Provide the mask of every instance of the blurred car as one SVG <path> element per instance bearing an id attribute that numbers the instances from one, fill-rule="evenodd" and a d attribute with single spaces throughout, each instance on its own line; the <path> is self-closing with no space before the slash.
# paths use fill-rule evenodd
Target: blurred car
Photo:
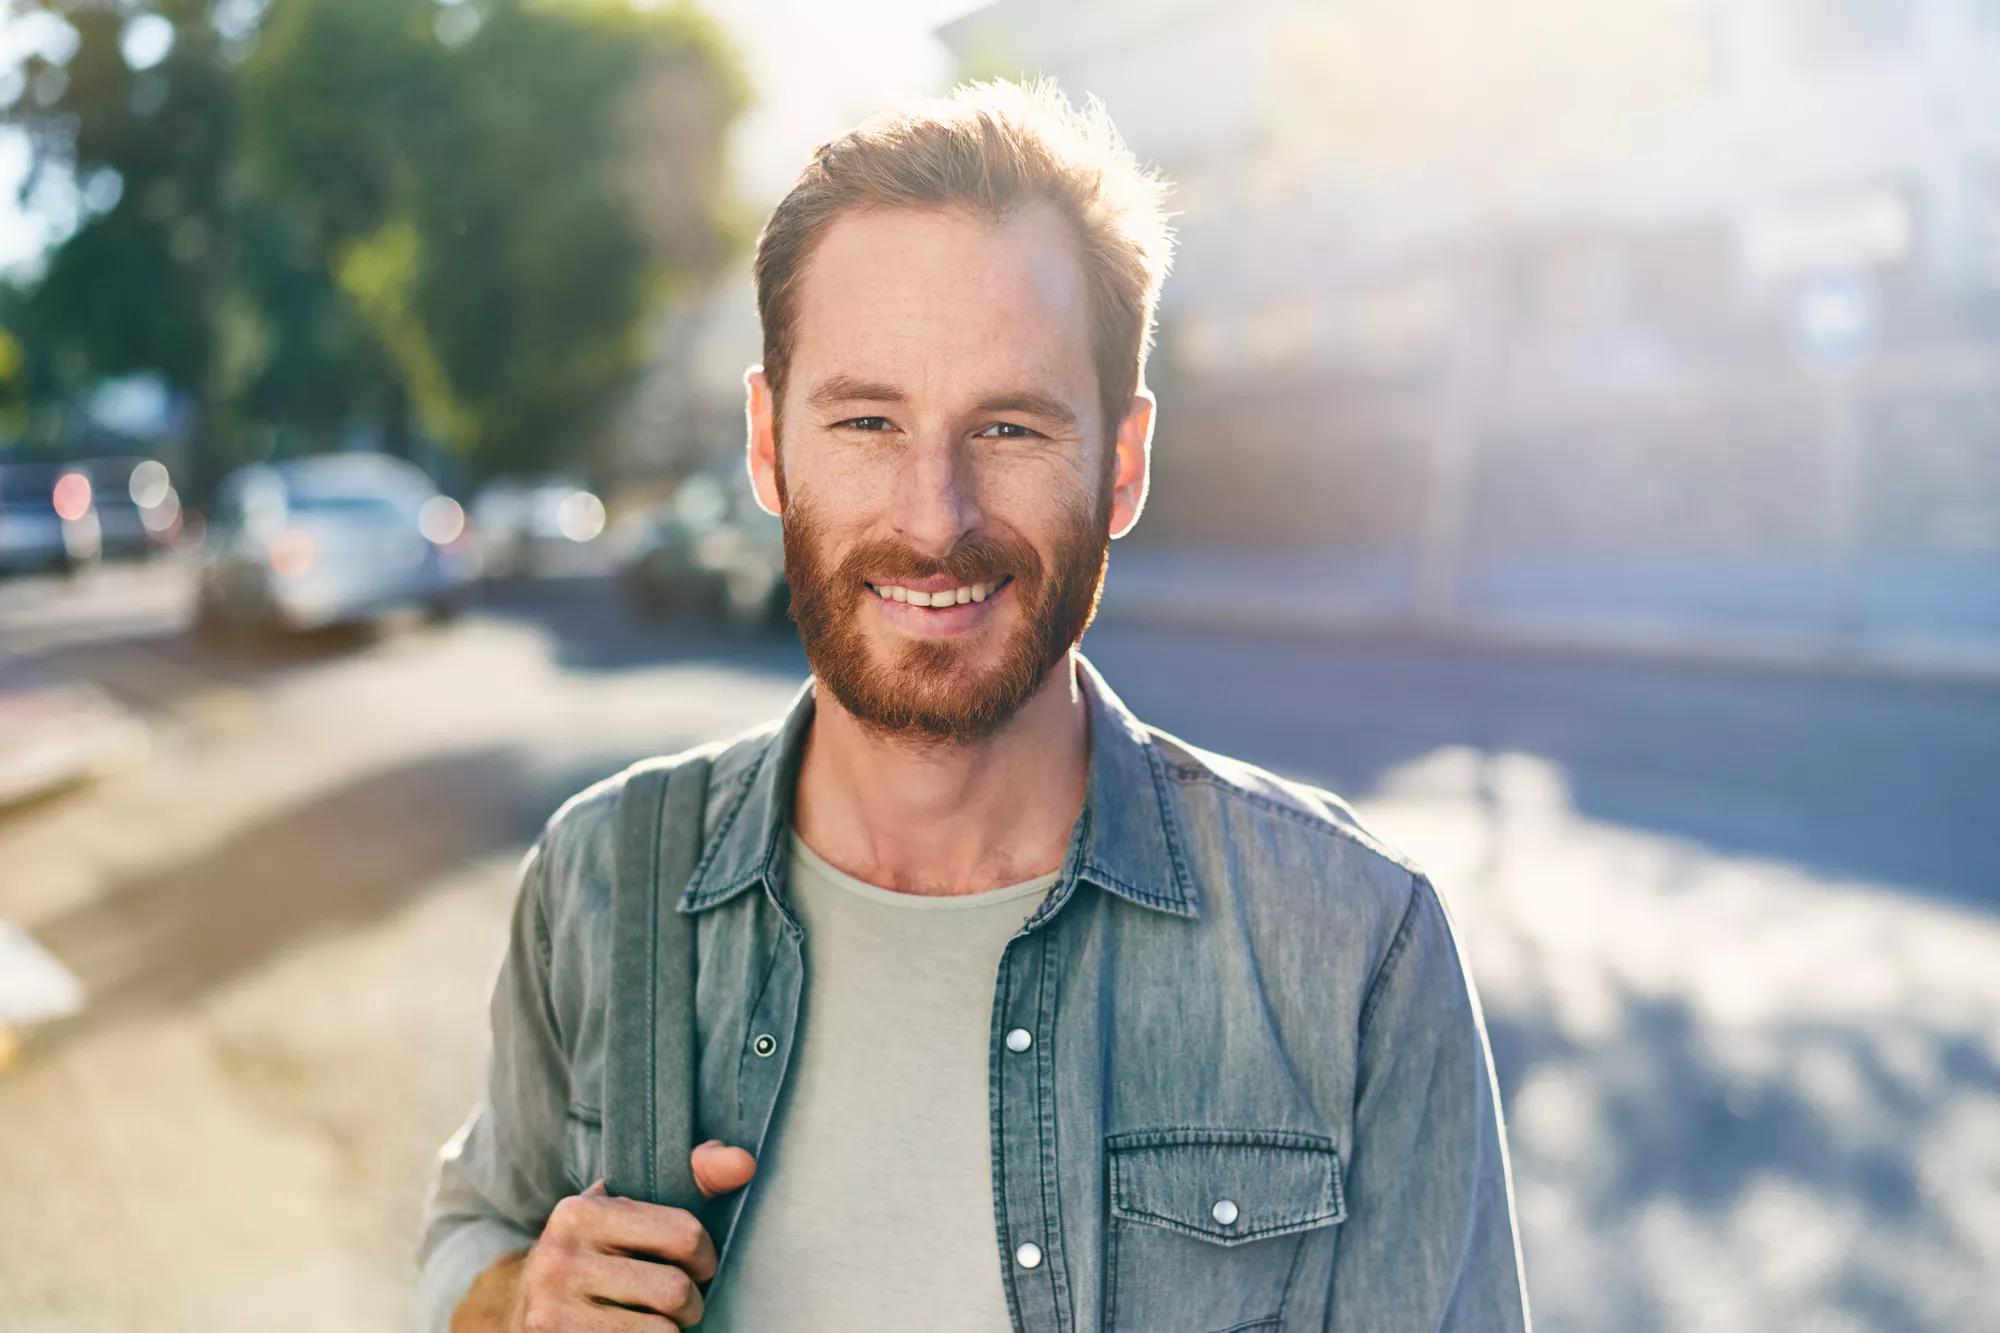
<path id="1" fill-rule="evenodd" d="M 37 463 L 0 463 L 0 573 L 58 569 L 70 572 L 93 563 L 100 553 L 101 536 L 89 478 L 74 467 Z"/>
<path id="2" fill-rule="evenodd" d="M 682 609 L 721 617 L 739 625 L 778 625 L 787 618 L 790 588 L 784 571 L 781 524 L 759 507 L 739 471 L 728 474 L 698 473 L 686 479 L 667 501 L 635 517 L 618 537 L 620 584 L 628 604 L 641 615 L 656 616 Z"/>
<path id="3" fill-rule="evenodd" d="M 106 458 L 80 463 L 77 468 L 90 479 L 93 507 L 97 513 L 101 536 L 101 551 L 104 556 L 149 556 L 168 549 L 180 531 L 182 519 L 180 501 L 165 466 L 156 460 L 140 458 Z"/>
<path id="4" fill-rule="evenodd" d="M 412 464 L 382 455 L 351 454 L 244 467 L 224 477 L 209 523 L 198 576 L 197 628 L 205 633 L 246 627 L 299 630 L 369 619 L 399 608 L 422 608 L 440 620 L 463 610 L 480 567 L 463 511 Z"/>
<path id="5" fill-rule="evenodd" d="M 494 575 L 558 573 L 575 566 L 606 528 L 606 514 L 601 498 L 571 479 L 551 478 L 532 482 L 498 480 L 483 487 L 472 501 L 471 518 L 486 572 Z"/>

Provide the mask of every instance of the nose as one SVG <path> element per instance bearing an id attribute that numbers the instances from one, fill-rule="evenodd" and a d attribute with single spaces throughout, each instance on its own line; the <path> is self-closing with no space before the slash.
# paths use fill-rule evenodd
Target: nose
<path id="1" fill-rule="evenodd" d="M 953 440 L 943 439 L 925 442 L 907 452 L 895 487 L 894 530 L 913 548 L 927 557 L 943 560 L 966 534 L 977 528 L 982 518 L 977 501 L 977 482 L 966 450 Z"/>

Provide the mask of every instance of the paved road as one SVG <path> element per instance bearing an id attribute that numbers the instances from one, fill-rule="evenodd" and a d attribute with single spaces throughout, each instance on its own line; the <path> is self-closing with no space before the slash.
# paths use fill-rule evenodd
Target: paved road
<path id="1" fill-rule="evenodd" d="M 1188 739 L 1337 787 L 1439 879 L 1466 938 L 1502 1075 L 1533 1299 L 1544 1330 L 1968 1329 L 1983 1326 L 2000 1251 L 2000 836 L 1987 816 L 2000 763 L 2000 694 L 1269 638 L 1230 641 L 1106 620 L 1087 646 L 1135 709 Z M 184 637 L 185 590 L 170 567 L 61 586 L 0 584 L 0 648 L 100 683 L 156 724 L 152 758 L 87 789 L 0 815 L 0 918 L 22 922 L 84 978 L 93 1000 L 83 1017 L 36 1033 L 0 1087 L 0 1324 L 11 1330 L 367 1330 L 408 1326 L 409 1244 L 427 1157 L 462 1114 L 477 1080 L 484 1002 L 520 850 L 562 796 L 635 757 L 749 725 L 781 707 L 804 668 L 795 644 L 628 620 L 604 584 L 583 578 L 500 590 L 456 627 L 402 625 L 223 657 Z"/>

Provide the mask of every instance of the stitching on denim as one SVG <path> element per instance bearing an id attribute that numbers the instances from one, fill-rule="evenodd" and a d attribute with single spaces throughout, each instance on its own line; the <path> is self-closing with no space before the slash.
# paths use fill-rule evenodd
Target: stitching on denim
<path id="1" fill-rule="evenodd" d="M 1185 912 L 1189 906 L 1185 900 L 1170 898 L 1138 886 L 1114 874 L 1093 859 L 1086 861 L 1081 872 L 1081 876 L 1156 906 Z"/>
<path id="2" fill-rule="evenodd" d="M 1358 1037 L 1365 1039 L 1384 981 L 1413 936 L 1417 904 L 1421 887 L 1429 883 L 1423 875 L 1412 875 L 1410 894 L 1396 932 L 1370 983 L 1357 1026 Z"/>
<path id="3" fill-rule="evenodd" d="M 1106 1224 L 1107 1242 L 1106 1285 L 1104 1325 L 1107 1330 L 1117 1329 L 1118 1259 L 1122 1229 L 1114 1224 Z"/>
<path id="4" fill-rule="evenodd" d="M 1115 1216 L 1146 1222 L 1174 1232 L 1228 1247 L 1256 1240 L 1309 1230 L 1334 1219 L 1334 1213 L 1317 1212 L 1256 1228 L 1224 1235 L 1197 1227 L 1172 1217 L 1147 1210 L 1114 1203 Z"/>
<path id="5" fill-rule="evenodd" d="M 1171 799 L 1164 776 L 1166 762 L 1148 736 L 1143 747 L 1154 781 L 1156 798 L 1160 809 L 1162 830 L 1175 876 L 1175 885 L 1183 906 L 1192 906 L 1193 891 L 1186 861 L 1181 849 L 1181 838 L 1176 811 L 1177 803 Z"/>
<path id="6" fill-rule="evenodd" d="M 1204 1144 L 1301 1149 L 1337 1152 L 1335 1139 L 1311 1131 L 1231 1128 L 1189 1125 L 1172 1125 L 1120 1132 L 1105 1136 L 1105 1146 L 1112 1151 L 1136 1147 L 1195 1146 Z"/>
<path id="7" fill-rule="evenodd" d="M 990 1119 L 989 1126 L 989 1169 L 993 1180 L 996 1233 L 1004 1279 L 1003 1290 L 1008 1306 L 1011 1327 L 1019 1329 L 1025 1324 L 1019 1290 L 1019 1270 L 1006 1246 L 1014 1234 L 1004 1166 L 1007 1119 L 1007 1079 L 998 1042 L 992 1042 L 989 1058 Z M 1004 946 L 996 985 L 995 1002 L 991 1020 L 991 1035 L 997 1036 L 1004 1023 L 1014 985 L 1013 939 Z"/>
<path id="8" fill-rule="evenodd" d="M 1046 1124 L 1048 1139 L 1046 1148 L 1039 1151 L 1038 1171 L 1043 1177 L 1042 1186 L 1044 1218 L 1047 1231 L 1050 1277 L 1058 1324 L 1073 1324 L 1073 1303 L 1069 1289 L 1060 1200 L 1060 1166 L 1059 1121 L 1055 1109 L 1053 1034 L 1056 1026 L 1052 1017 L 1056 1010 L 1055 991 L 1059 982 L 1056 966 L 1058 955 L 1051 936 L 1044 934 L 1041 945 L 1038 1023 L 1047 1035 L 1037 1043 L 1037 1129 Z"/>
<path id="9" fill-rule="evenodd" d="M 1338 1151 L 1321 1136 L 1294 1131 L 1167 1131 L 1139 1131 L 1144 1136 L 1167 1136 L 1151 1142 L 1135 1141 L 1133 1134 L 1108 1136 L 1106 1142 L 1111 1171 L 1113 1213 L 1119 1216 L 1152 1221 L 1175 1231 L 1224 1244 L 1233 1244 L 1301 1229 L 1344 1218 Z M 1126 1152 L 1204 1147 L 1233 1147 L 1256 1151 L 1309 1152 L 1324 1161 L 1324 1180 L 1317 1204 L 1307 1213 L 1240 1232 L 1219 1233 L 1136 1205 L 1128 1199 L 1128 1175 L 1120 1168 Z M 1268 1137 L 1288 1140 L 1280 1143 L 1260 1142 Z"/>
<path id="10" fill-rule="evenodd" d="M 759 762 L 737 781 L 742 787 L 730 799 L 730 803 L 714 835 L 710 837 L 690 878 L 690 884 L 700 882 L 727 842 L 729 833 L 748 801 L 754 777 L 761 766 L 761 756 Z M 721 890 L 698 896 L 690 900 L 692 905 L 706 905 L 741 886 L 732 884 Z"/>
<path id="11" fill-rule="evenodd" d="M 1119 1154 L 1107 1153 L 1112 1201 L 1112 1220 L 1106 1227 L 1106 1303 L 1103 1328 L 1116 1331 L 1119 1285 L 1119 1259 L 1127 1228 L 1118 1224 L 1121 1219 L 1141 1225 L 1155 1225 L 1164 1230 L 1211 1244 L 1226 1242 L 1223 1247 L 1230 1250 L 1242 1243 L 1298 1236 L 1276 1313 L 1229 1325 L 1222 1333 L 1248 1333 L 1252 1330 L 1282 1328 L 1284 1312 L 1295 1270 L 1308 1239 L 1304 1233 L 1326 1222 L 1326 1217 L 1264 1228 L 1240 1235 L 1222 1238 L 1140 1210 L 1123 1209 L 1117 1202 L 1120 1191 Z M 1287 1137 L 1314 1139 L 1319 1137 L 1278 1130 Z M 1257 1131 L 1193 1131 L 1201 1133 L 1261 1133 Z"/>
<path id="12" fill-rule="evenodd" d="M 648 1071 L 645 1096 L 647 1132 L 643 1144 L 643 1175 L 648 1194 L 658 1197 L 656 1134 L 649 1128 L 657 1125 L 658 1068 L 659 920 L 662 894 L 659 890 L 658 877 L 659 870 L 658 849 L 664 821 L 664 809 L 671 778 L 657 780 L 657 800 L 651 802 L 652 812 L 646 859 L 649 909 L 648 950 L 648 986 L 647 1053 Z"/>
<path id="13" fill-rule="evenodd" d="M 757 984 L 745 1013 L 745 1029 L 737 1043 L 738 1057 L 736 1081 L 737 1103 L 736 1113 L 739 1123 L 744 1117 L 744 1071 L 748 1064 L 750 1030 L 756 1026 L 757 1016 L 777 965 L 780 940 L 774 937 L 765 965 L 757 979 Z M 775 928 L 782 932 L 786 927 L 780 921 Z"/>

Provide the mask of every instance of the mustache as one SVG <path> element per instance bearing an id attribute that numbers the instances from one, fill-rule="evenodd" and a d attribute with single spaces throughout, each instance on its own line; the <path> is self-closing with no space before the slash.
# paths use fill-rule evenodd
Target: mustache
<path id="1" fill-rule="evenodd" d="M 841 562 L 841 576 L 850 584 L 864 580 L 877 583 L 945 577 L 960 583 L 989 582 L 1011 574 L 1031 583 L 1041 566 L 1032 548 L 1024 542 L 989 534 L 978 534 L 965 538 L 944 557 L 928 557 L 892 539 L 878 539 L 851 550 Z"/>

